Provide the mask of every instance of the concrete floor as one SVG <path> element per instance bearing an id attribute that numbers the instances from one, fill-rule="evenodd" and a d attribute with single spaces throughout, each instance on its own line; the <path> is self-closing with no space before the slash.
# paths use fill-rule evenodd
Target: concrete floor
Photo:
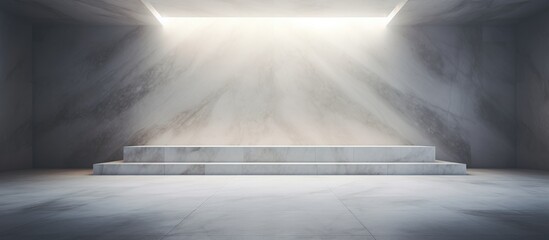
<path id="1" fill-rule="evenodd" d="M 341 239 L 345 240 L 364 239 L 391 240 L 408 239 L 549 239 L 549 172 L 514 170 L 469 170 L 469 176 L 92 176 L 88 170 L 35 170 L 0 174 L 0 240 L 21 239 L 212 239 Z"/>

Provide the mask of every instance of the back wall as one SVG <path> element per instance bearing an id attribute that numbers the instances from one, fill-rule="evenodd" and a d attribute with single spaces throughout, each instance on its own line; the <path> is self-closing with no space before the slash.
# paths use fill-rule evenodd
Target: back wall
<path id="1" fill-rule="evenodd" d="M 460 27 L 454 26 L 393 27 L 382 29 L 349 20 L 330 22 L 306 20 L 282 20 L 202 19 L 160 27 L 85 27 L 71 26 L 39 27 L 34 33 L 33 47 L 34 91 L 33 119 L 35 167 L 89 167 L 94 163 L 121 159 L 122 146 L 142 144 L 299 144 L 325 145 L 372 144 L 412 144 L 437 146 L 437 159 L 465 163 L 475 167 L 515 167 L 515 41 L 512 29 L 495 26 Z"/>

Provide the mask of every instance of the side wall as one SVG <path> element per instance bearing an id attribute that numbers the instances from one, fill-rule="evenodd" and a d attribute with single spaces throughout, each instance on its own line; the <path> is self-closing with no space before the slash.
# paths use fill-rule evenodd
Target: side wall
<path id="1" fill-rule="evenodd" d="M 518 27 L 517 91 L 518 136 L 517 144 L 518 160 L 518 166 L 523 168 L 542 169 L 549 170 L 549 12 L 545 12 L 536 16 L 530 18 L 521 23 Z"/>
<path id="2" fill-rule="evenodd" d="M 31 72 L 32 54 L 31 56 L 32 42 L 32 29 L 31 25 L 0 11 L 0 172 L 4 171 L 28 168 L 32 168 L 32 113 L 32 84 L 31 80 L 32 76 Z"/>
<path id="3" fill-rule="evenodd" d="M 125 27 L 43 27 L 34 32 L 34 135 L 35 163 L 37 167 L 89 167 L 94 163 L 121 159 L 122 146 L 144 144 L 409 144 L 436 146 L 438 159 L 466 163 L 473 167 L 515 167 L 515 37 L 513 29 L 499 27 L 398 27 L 381 30 L 362 29 L 361 25 L 351 24 L 335 25 L 306 22 L 297 23 L 235 22 L 202 22 L 198 21 L 165 28 Z"/>

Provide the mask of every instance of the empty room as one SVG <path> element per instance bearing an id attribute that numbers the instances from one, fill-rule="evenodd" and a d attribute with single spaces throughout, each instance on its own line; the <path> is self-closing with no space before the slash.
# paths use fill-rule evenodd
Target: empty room
<path id="1" fill-rule="evenodd" d="M 10 0 L 0 0 L 0 240 L 181 240 L 544 240 L 549 239 L 549 0 Z"/>

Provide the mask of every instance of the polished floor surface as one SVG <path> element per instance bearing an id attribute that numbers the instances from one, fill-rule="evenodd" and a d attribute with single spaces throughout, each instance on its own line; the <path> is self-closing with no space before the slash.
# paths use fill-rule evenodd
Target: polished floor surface
<path id="1" fill-rule="evenodd" d="M 0 174 L 0 240 L 21 239 L 204 239 L 224 240 L 229 239 L 340 239 L 347 240 L 364 239 L 368 240 L 433 239 L 549 239 L 549 172 L 518 170 L 470 170 L 468 176 L 93 176 L 89 170 L 34 170 Z"/>

